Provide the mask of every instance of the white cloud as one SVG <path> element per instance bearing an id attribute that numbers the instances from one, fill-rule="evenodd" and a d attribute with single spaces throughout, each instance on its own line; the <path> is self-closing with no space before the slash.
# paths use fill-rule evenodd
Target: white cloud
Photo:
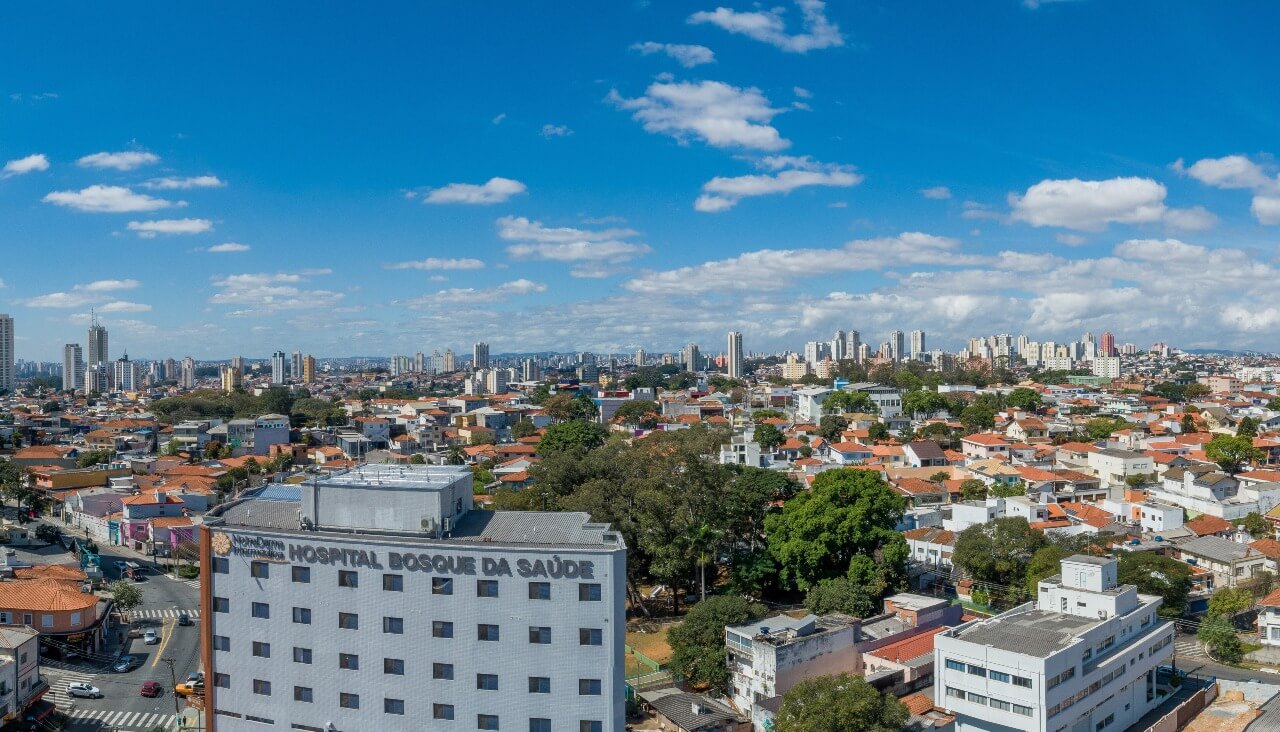
<path id="1" fill-rule="evenodd" d="M 152 179 L 142 184 L 144 188 L 159 190 L 181 190 L 199 188 L 223 188 L 227 184 L 216 176 L 210 175 L 189 177 L 166 177 Z"/>
<path id="2" fill-rule="evenodd" d="M 787 52 L 805 53 L 811 50 L 843 46 L 844 40 L 837 25 L 829 21 L 825 14 L 825 3 L 820 0 L 794 0 L 801 13 L 804 33 L 787 34 L 783 8 L 776 8 L 766 11 L 755 11 L 743 12 L 720 6 L 714 10 L 694 13 L 687 21 L 692 24 L 710 23 L 732 33 L 741 34 L 759 41 L 767 43 Z"/>
<path id="3" fill-rule="evenodd" d="M 248 245 L 232 242 L 227 242 L 210 246 L 206 251 L 210 253 L 236 253 L 249 251 L 252 248 Z"/>
<path id="4" fill-rule="evenodd" d="M 1243 155 L 1236 154 L 1214 159 L 1208 158 L 1199 160 L 1189 167 L 1185 167 L 1182 159 L 1177 160 L 1171 167 L 1176 171 L 1210 186 L 1223 189 L 1255 189 L 1275 184 L 1261 166 Z"/>
<path id="5" fill-rule="evenodd" d="M 113 313 L 120 313 L 125 312 L 130 313 L 151 312 L 152 306 L 146 304 L 123 301 L 111 301 L 95 307 L 98 312 Z"/>
<path id="6" fill-rule="evenodd" d="M 344 298 L 344 293 L 318 289 L 310 290 L 299 287 L 312 277 L 332 273 L 327 268 L 288 273 L 250 273 L 211 278 L 217 291 L 209 300 L 210 304 L 239 306 L 241 308 L 227 313 L 229 317 L 243 317 L 267 314 L 278 311 L 319 308 L 331 308 Z"/>
<path id="7" fill-rule="evenodd" d="M 210 231 L 213 227 L 211 221 L 206 219 L 185 218 L 183 219 L 169 219 L 138 221 L 130 221 L 127 225 L 128 230 L 136 232 L 141 238 L 153 238 L 159 234 L 172 235 L 185 235 L 198 234 Z"/>
<path id="8" fill-rule="evenodd" d="M 962 204 L 962 209 L 961 217 L 965 219 L 974 220 L 979 220 L 1000 219 L 1000 214 L 993 210 L 991 206 L 974 201 L 964 201 Z"/>
<path id="9" fill-rule="evenodd" d="M 1218 217 L 1200 205 L 1186 209 L 1168 209 L 1163 219 L 1166 225 L 1174 229 L 1185 231 L 1202 231 L 1213 227 L 1218 221 Z"/>
<path id="10" fill-rule="evenodd" d="M 1055 235 L 1055 240 L 1059 243 L 1068 246 L 1080 246 L 1086 243 L 1087 239 L 1080 235 L 1064 233 L 1059 233 Z"/>
<path id="11" fill-rule="evenodd" d="M 959 266 L 980 263 L 985 259 L 959 254 L 957 240 L 916 232 L 907 232 L 894 237 L 850 241 L 842 247 L 833 249 L 767 249 L 744 253 L 736 257 L 647 274 L 628 281 L 623 287 L 633 292 L 652 295 L 689 294 L 712 292 L 775 291 L 783 290 L 799 278 L 828 276 L 833 273 L 878 270 L 893 266 L 916 264 Z"/>
<path id="12" fill-rule="evenodd" d="M 483 184 L 452 183 L 443 187 L 431 190 L 424 199 L 425 204 L 455 204 L 488 205 L 502 203 L 514 196 L 525 193 L 528 188 L 520 181 L 499 177 L 493 177 Z"/>
<path id="13" fill-rule="evenodd" d="M 548 289 L 545 284 L 522 278 L 487 288 L 449 288 L 408 300 L 396 300 L 395 304 L 403 306 L 411 310 L 436 309 L 446 306 L 485 304 L 493 304 L 517 296 L 544 292 Z"/>
<path id="14" fill-rule="evenodd" d="M 140 281 L 133 279 L 106 279 L 74 285 L 70 292 L 54 292 L 38 296 L 21 301 L 26 306 L 36 308 L 49 308 L 54 309 L 82 307 L 109 298 L 112 292 L 135 289 L 140 286 Z"/>
<path id="15" fill-rule="evenodd" d="M 522 217 L 505 216 L 497 220 L 499 238 L 506 240 L 515 241 L 562 242 L 585 241 L 596 241 L 631 238 L 639 234 L 636 230 L 625 228 L 613 228 L 596 231 L 569 227 L 546 227 L 541 222 Z"/>
<path id="16" fill-rule="evenodd" d="M 643 243 L 624 241 L 639 234 L 635 230 L 621 227 L 593 230 L 568 227 L 548 227 L 524 217 L 502 217 L 497 220 L 499 238 L 517 243 L 507 247 L 508 254 L 517 259 L 537 259 L 564 262 L 620 263 L 652 251 Z M 576 276 L 598 276 L 602 269 L 598 267 L 580 269 Z"/>
<path id="17" fill-rule="evenodd" d="M 25 157 L 8 161 L 0 172 L 0 177 L 7 177 L 26 174 L 31 172 L 44 171 L 51 167 L 45 154 L 33 154 Z"/>
<path id="18" fill-rule="evenodd" d="M 650 252 L 651 248 L 644 244 L 615 241 L 579 241 L 562 243 L 525 243 L 508 246 L 506 252 L 515 259 L 538 259 L 567 262 L 588 260 L 613 261 L 622 261 Z"/>
<path id="19" fill-rule="evenodd" d="M 703 185 L 702 194 L 695 201 L 695 210 L 703 212 L 719 212 L 734 207 L 742 198 L 776 194 L 786 194 L 797 188 L 815 186 L 840 187 L 852 187 L 862 182 L 863 178 L 852 166 L 819 163 L 807 157 L 799 158 L 791 156 L 770 156 L 761 161 L 760 166 L 769 169 L 787 168 L 774 175 L 748 175 L 729 178 L 717 176 Z"/>
<path id="20" fill-rule="evenodd" d="M 497 125 L 501 124 L 507 116 L 505 112 L 497 114 L 491 121 L 493 125 Z"/>
<path id="21" fill-rule="evenodd" d="M 545 138 L 549 139 L 553 137 L 564 137 L 573 135 L 573 130 L 565 125 L 554 125 L 549 123 L 542 126 L 540 134 Z"/>
<path id="22" fill-rule="evenodd" d="M 942 200 L 951 198 L 952 194 L 949 188 L 945 186 L 937 186 L 920 190 L 921 195 L 927 199 Z"/>
<path id="23" fill-rule="evenodd" d="M 386 265 L 387 269 L 445 270 L 470 270 L 481 269 L 485 266 L 483 261 L 475 258 L 438 258 L 432 257 L 421 260 L 405 261 Z"/>
<path id="24" fill-rule="evenodd" d="M 1052 226 L 1088 231 L 1101 231 L 1110 223 L 1136 224 L 1157 222 L 1164 218 L 1166 211 L 1164 200 L 1167 192 L 1165 186 L 1149 178 L 1123 177 L 1098 181 L 1070 180 L 1044 180 L 1030 187 L 1023 196 L 1009 194 L 1012 219 L 1028 223 L 1035 227 Z"/>
<path id="25" fill-rule="evenodd" d="M 713 50 L 701 45 L 667 44 L 650 41 L 634 44 L 630 49 L 638 51 L 644 55 L 662 53 L 675 60 L 686 68 L 692 68 L 704 64 L 713 63 L 715 59 Z"/>
<path id="26" fill-rule="evenodd" d="M 621 97 L 616 90 L 610 92 L 608 99 L 622 109 L 633 112 L 633 116 L 647 132 L 672 136 L 683 144 L 692 136 L 714 147 L 739 147 L 769 151 L 783 150 L 790 145 L 769 122 L 782 111 L 772 108 L 767 98 L 757 88 L 741 88 L 715 81 L 654 83 L 650 85 L 642 97 L 631 99 Z"/>
<path id="27" fill-rule="evenodd" d="M 110 292 L 120 290 L 137 289 L 141 283 L 135 279 L 108 279 L 95 281 L 82 285 L 75 285 L 75 290 L 91 292 Z"/>
<path id="28" fill-rule="evenodd" d="M 77 191 L 57 191 L 47 194 L 42 200 L 47 203 L 68 207 L 79 211 L 100 213 L 149 212 L 175 206 L 186 206 L 185 202 L 174 202 L 137 193 L 125 187 L 96 184 Z"/>
<path id="29" fill-rule="evenodd" d="M 793 90 L 794 95 L 800 98 L 805 99 L 810 99 L 813 95 L 811 91 L 803 87 L 795 86 Z"/>
<path id="30" fill-rule="evenodd" d="M 1251 211 L 1260 223 L 1268 225 L 1280 225 L 1280 196 L 1270 196 L 1258 195 L 1253 198 L 1251 206 Z"/>
<path id="31" fill-rule="evenodd" d="M 77 164 L 82 167 L 128 171 L 147 165 L 156 163 L 160 160 L 159 156 L 149 152 L 141 151 L 124 151 L 120 152 L 99 152 L 79 158 Z"/>
<path id="32" fill-rule="evenodd" d="M 522 278 L 504 283 L 498 286 L 497 291 L 503 295 L 520 295 L 544 292 L 548 289 L 545 284 L 532 281 L 527 279 Z"/>

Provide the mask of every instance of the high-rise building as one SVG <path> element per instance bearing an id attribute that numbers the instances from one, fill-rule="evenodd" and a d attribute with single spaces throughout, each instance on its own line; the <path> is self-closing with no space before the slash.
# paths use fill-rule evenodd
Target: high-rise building
<path id="1" fill-rule="evenodd" d="M 804 360 L 812 366 L 830 356 L 830 345 L 828 342 L 814 341 L 810 341 L 805 343 L 804 356 Z"/>
<path id="2" fill-rule="evenodd" d="M 233 366 L 226 366 L 221 369 L 221 386 L 223 391 L 227 393 L 232 393 L 242 386 L 243 373 Z"/>
<path id="3" fill-rule="evenodd" d="M 111 392 L 112 378 L 112 368 L 110 364 L 98 363 L 94 364 L 86 364 L 85 373 L 85 384 L 84 389 L 86 393 L 94 393 L 105 394 Z"/>
<path id="4" fill-rule="evenodd" d="M 698 345 L 693 343 L 689 343 L 682 354 L 685 370 L 689 372 L 699 372 L 702 368 L 702 359 Z"/>
<path id="5" fill-rule="evenodd" d="M 294 351 L 291 355 L 289 378 L 294 381 L 300 381 L 302 376 L 303 354 L 299 351 Z"/>
<path id="6" fill-rule="evenodd" d="M 485 385 L 486 393 L 493 394 L 506 394 L 508 387 L 508 371 L 502 368 L 488 369 L 485 375 Z"/>
<path id="7" fill-rule="evenodd" d="M 846 339 L 847 343 L 846 352 L 846 356 L 857 361 L 861 360 L 861 344 L 860 331 L 852 330 L 848 332 Z"/>
<path id="8" fill-rule="evenodd" d="M 902 361 L 906 356 L 906 345 L 904 332 L 899 330 L 895 330 L 890 333 L 889 342 L 889 353 L 892 360 L 897 361 Z"/>
<path id="9" fill-rule="evenodd" d="M 734 331 L 729 333 L 727 337 L 727 374 L 729 378 L 736 379 L 741 379 L 744 373 L 742 333 Z"/>
<path id="10" fill-rule="evenodd" d="M 271 360 L 271 385 L 283 385 L 285 382 L 285 371 L 286 367 L 285 362 L 286 354 L 282 351 L 277 351 L 273 353 Z"/>
<path id="11" fill-rule="evenodd" d="M 643 348 L 641 348 L 636 350 L 635 357 L 635 366 L 644 366 L 647 359 L 647 354 Z"/>
<path id="12" fill-rule="evenodd" d="M 413 371 L 416 373 L 424 373 L 426 370 L 426 360 L 423 352 L 419 351 L 414 354 L 413 361 Z"/>
<path id="13" fill-rule="evenodd" d="M 1104 331 L 1100 338 L 1098 352 L 1100 356 L 1107 357 L 1116 356 L 1115 337 L 1110 331 Z"/>
<path id="14" fill-rule="evenodd" d="M 541 377 L 541 370 L 538 365 L 537 361 L 533 358 L 527 358 L 522 362 L 521 373 L 521 380 L 526 382 L 539 380 Z"/>
<path id="15" fill-rule="evenodd" d="M 924 331 L 916 329 L 910 333 L 910 355 L 912 359 L 919 359 L 926 351 L 926 336 Z"/>
<path id="16" fill-rule="evenodd" d="M 316 362 L 314 356 L 308 354 L 302 358 L 302 381 L 305 383 L 315 383 L 315 377 Z"/>
<path id="17" fill-rule="evenodd" d="M 84 385 L 84 375 L 85 365 L 81 346 L 77 343 L 64 344 L 63 375 L 63 391 L 73 391 L 82 389 Z"/>
<path id="18" fill-rule="evenodd" d="M 443 355 L 443 373 L 451 373 L 457 370 L 456 361 L 456 356 L 452 349 L 447 349 Z"/>
<path id="19" fill-rule="evenodd" d="M 472 368 L 476 370 L 488 368 L 490 359 L 490 350 L 489 345 L 485 342 L 478 342 L 473 345 L 473 351 Z"/>
<path id="20" fill-rule="evenodd" d="M 843 330 L 837 330 L 834 335 L 829 347 L 830 356 L 833 361 L 839 361 L 846 358 L 847 350 L 847 345 L 846 335 Z"/>
<path id="21" fill-rule="evenodd" d="M 245 363 L 243 356 L 234 356 L 231 361 L 231 367 L 243 376 L 246 372 Z"/>
<path id="22" fill-rule="evenodd" d="M 189 356 L 182 358 L 181 367 L 181 375 L 179 381 L 181 387 L 185 389 L 190 389 L 194 388 L 196 367 L 194 359 Z"/>
<path id="23" fill-rule="evenodd" d="M 96 316 L 91 315 L 91 324 L 88 331 L 87 356 L 86 362 L 87 366 L 108 366 L 109 351 L 108 334 L 107 329 L 96 320 Z"/>
<path id="24" fill-rule="evenodd" d="M 1092 363 L 1092 372 L 1094 376 L 1113 379 L 1119 379 L 1121 375 L 1121 359 L 1116 356 L 1104 356 L 1095 358 Z"/>
<path id="25" fill-rule="evenodd" d="M 224 504 L 207 513 L 198 537 L 202 567 L 211 567 L 201 584 L 202 665 L 207 675 L 204 704 L 218 732 L 257 730 L 261 719 L 289 719 L 296 729 L 380 731 L 449 728 L 455 724 L 478 729 L 622 731 L 625 717 L 624 673 L 626 548 L 618 532 L 580 512 L 481 512 L 473 510 L 471 471 L 464 466 L 367 465 L 341 473 L 317 477 L 297 486 L 302 499 L 283 504 L 251 496 Z M 435 691 L 427 695 L 405 680 L 418 678 Z M 271 518 L 292 510 L 290 522 Z"/>
<path id="26" fill-rule="evenodd" d="M 15 348 L 14 321 L 9 315 L 0 313 L 0 391 L 12 391 L 14 386 L 15 370 Z"/>
<path id="27" fill-rule="evenodd" d="M 138 362 L 130 361 L 126 351 L 121 358 L 113 362 L 113 383 L 118 391 L 135 391 L 141 387 L 141 375 Z"/>

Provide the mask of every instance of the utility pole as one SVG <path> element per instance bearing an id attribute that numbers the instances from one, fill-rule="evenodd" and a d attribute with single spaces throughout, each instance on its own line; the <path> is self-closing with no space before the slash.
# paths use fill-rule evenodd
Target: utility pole
<path id="1" fill-rule="evenodd" d="M 177 684 L 176 680 L 175 661 L 172 657 L 165 657 L 160 660 L 166 663 L 170 671 L 172 684 L 170 690 L 170 694 L 173 698 L 175 718 L 181 713 L 179 708 L 178 699 L 178 695 L 174 692 Z"/>

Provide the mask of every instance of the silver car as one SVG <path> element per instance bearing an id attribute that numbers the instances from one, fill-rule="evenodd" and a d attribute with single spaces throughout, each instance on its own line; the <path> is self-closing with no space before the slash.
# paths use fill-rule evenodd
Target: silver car
<path id="1" fill-rule="evenodd" d="M 67 685 L 66 692 L 70 697 L 77 697 L 94 699 L 104 697 L 98 688 L 89 684 L 80 682 L 72 682 Z"/>

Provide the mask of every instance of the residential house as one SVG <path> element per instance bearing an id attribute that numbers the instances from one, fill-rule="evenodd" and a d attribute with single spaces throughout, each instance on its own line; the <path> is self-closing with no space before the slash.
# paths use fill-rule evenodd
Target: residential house
<path id="1" fill-rule="evenodd" d="M 969 459 L 983 460 L 998 457 L 1008 457 L 1009 442 L 1003 436 L 986 433 L 976 433 L 964 437 L 961 442 L 963 454 Z"/>
<path id="2" fill-rule="evenodd" d="M 934 441 L 914 441 L 903 446 L 903 452 L 906 463 L 913 467 L 937 467 L 944 468 L 949 467 L 950 463 L 941 447 Z"/>
<path id="3" fill-rule="evenodd" d="M 1258 573 L 1266 569 L 1267 558 L 1261 552 L 1245 544 L 1241 544 L 1216 536 L 1200 536 L 1178 544 L 1173 549 L 1176 558 L 1212 572 L 1216 587 L 1235 587 L 1239 582 L 1251 579 Z"/>

